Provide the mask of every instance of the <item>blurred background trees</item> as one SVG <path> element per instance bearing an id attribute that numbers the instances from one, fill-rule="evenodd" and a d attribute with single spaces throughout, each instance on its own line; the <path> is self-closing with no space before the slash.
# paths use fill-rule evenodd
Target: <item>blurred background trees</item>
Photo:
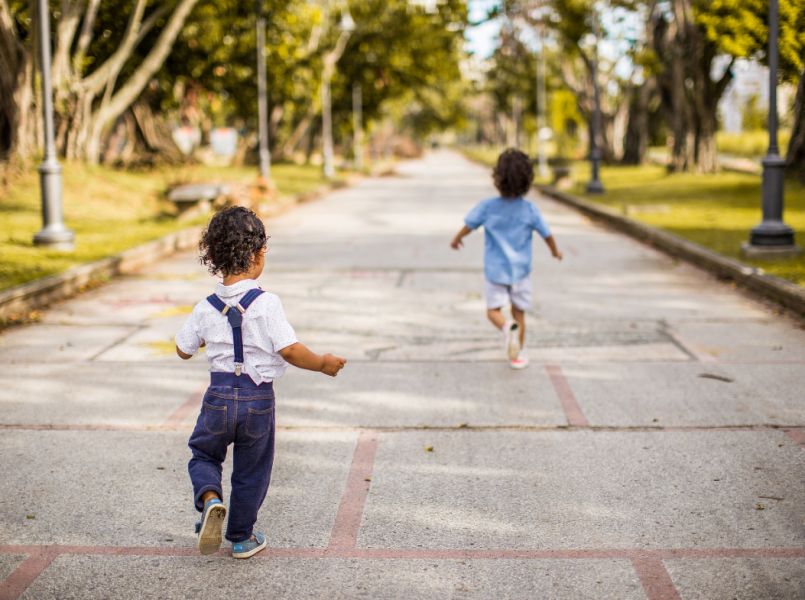
<path id="1" fill-rule="evenodd" d="M 188 149 L 175 142 L 177 129 L 193 132 L 205 146 L 217 127 L 231 128 L 239 133 L 237 160 L 251 160 L 256 146 L 257 112 L 254 26 L 258 7 L 267 14 L 266 54 L 271 155 L 282 160 L 312 160 L 321 146 L 322 76 L 328 56 L 336 60 L 331 85 L 334 139 L 342 158 L 353 155 L 353 93 L 359 89 L 371 153 L 413 152 L 435 134 L 451 130 L 467 141 L 525 146 L 535 152 L 538 110 L 543 110 L 553 153 L 566 158 L 582 158 L 592 136 L 593 66 L 597 66 L 603 123 L 596 141 L 607 163 L 642 164 L 652 149 L 665 148 L 669 170 L 709 173 L 719 169 L 720 102 L 730 88 L 739 61 L 765 62 L 768 0 L 501 0 L 489 3 L 485 19 L 498 23 L 498 34 L 489 56 L 473 57 L 466 50 L 464 36 L 468 26 L 468 0 L 158 0 L 50 0 L 58 150 L 64 158 L 115 164 L 187 161 Z M 41 150 L 41 130 L 35 48 L 34 0 L 0 0 L 0 161 L 28 160 Z M 783 114 L 790 172 L 805 177 L 805 2 L 781 0 L 780 80 L 797 91 L 790 113 Z M 744 127 L 759 130 L 765 127 L 765 99 L 758 96 L 744 109 Z M 339 57 L 333 56 L 345 12 L 354 23 Z M 538 107 L 537 64 L 544 59 L 547 94 L 544 107 Z"/>
<path id="2" fill-rule="evenodd" d="M 332 93 L 334 121 L 340 142 L 347 143 L 350 135 L 353 85 L 362 88 L 364 119 L 371 131 L 393 116 L 395 133 L 407 132 L 420 138 L 432 131 L 461 124 L 464 89 L 459 67 L 463 52 L 463 34 L 467 18 L 465 0 L 413 3 L 403 0 L 369 0 L 349 3 L 336 0 L 264 0 L 260 3 L 227 0 L 51 0 L 53 76 L 56 99 L 57 141 L 60 154 L 66 158 L 109 163 L 148 160 L 182 160 L 182 154 L 172 139 L 170 131 L 179 126 L 199 129 L 205 138 L 214 127 L 231 126 L 243 133 L 241 153 L 253 152 L 257 116 L 254 19 L 259 6 L 267 16 L 266 50 L 271 148 L 286 159 L 300 152 L 309 156 L 320 133 L 320 89 L 324 58 L 335 45 L 343 12 L 350 11 L 356 27 L 336 67 Z M 35 67 L 35 0 L 0 0 L 0 159 L 27 159 L 39 152 L 41 131 L 37 93 L 38 71 Z"/>

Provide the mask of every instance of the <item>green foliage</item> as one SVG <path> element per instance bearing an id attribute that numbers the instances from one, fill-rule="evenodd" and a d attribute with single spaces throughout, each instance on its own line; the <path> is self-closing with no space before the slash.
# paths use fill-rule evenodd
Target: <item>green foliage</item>
<path id="1" fill-rule="evenodd" d="M 768 111 L 764 110 L 759 107 L 759 97 L 756 93 L 748 98 L 742 116 L 742 129 L 745 131 L 759 130 L 764 128 L 767 121 Z"/>
<path id="2" fill-rule="evenodd" d="M 568 90 L 560 89 L 552 93 L 550 101 L 550 120 L 555 139 L 558 158 L 570 158 L 579 143 L 579 131 L 583 124 L 583 119 L 578 110 L 576 98 L 574 94 Z"/>
<path id="3" fill-rule="evenodd" d="M 769 135 L 766 129 L 754 129 L 738 133 L 718 132 L 717 137 L 717 145 L 719 153 L 748 158 L 760 158 L 766 155 L 769 144 Z M 785 155 L 791 136 L 791 130 L 781 129 L 778 138 L 781 155 Z"/>
<path id="4" fill-rule="evenodd" d="M 463 35 L 468 19 L 466 0 L 446 0 L 437 5 L 437 11 L 432 13 L 412 6 L 408 0 L 366 0 L 350 3 L 350 11 L 357 24 L 337 68 L 332 90 L 335 124 L 345 133 L 351 130 L 352 86 L 356 83 L 361 85 L 364 117 L 368 122 L 382 115 L 384 102 L 394 101 L 397 106 L 404 105 L 404 111 L 394 111 L 401 119 L 400 123 L 419 138 L 434 130 L 460 125 L 464 117 L 463 99 L 466 91 L 459 66 L 463 55 Z"/>
<path id="5" fill-rule="evenodd" d="M 695 0 L 696 20 L 705 30 L 709 39 L 717 44 L 720 50 L 733 56 L 750 58 L 757 57 L 765 58 L 767 48 L 769 0 Z M 779 39 L 780 69 L 783 78 L 790 81 L 796 81 L 805 68 L 805 3 L 801 0 L 779 0 L 780 18 L 780 35 Z"/>

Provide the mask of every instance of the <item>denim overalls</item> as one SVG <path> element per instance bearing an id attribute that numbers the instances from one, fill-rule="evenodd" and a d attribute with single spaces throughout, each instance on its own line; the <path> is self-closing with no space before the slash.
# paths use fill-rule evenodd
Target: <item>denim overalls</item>
<path id="1" fill-rule="evenodd" d="M 202 496 L 206 491 L 215 491 L 223 500 L 222 467 L 229 444 L 234 444 L 233 468 L 226 539 L 234 543 L 250 539 L 258 511 L 266 496 L 273 464 L 275 423 L 274 414 L 275 403 L 272 383 L 255 384 L 249 376 L 242 373 L 243 362 L 242 323 L 243 314 L 262 291 L 256 288 L 248 291 L 236 306 L 230 307 L 214 294 L 206 299 L 228 319 L 233 331 L 235 373 L 211 372 L 211 382 L 204 396 L 200 414 L 188 444 L 193 455 L 187 466 L 193 486 L 195 506 L 200 513 L 203 509 Z"/>

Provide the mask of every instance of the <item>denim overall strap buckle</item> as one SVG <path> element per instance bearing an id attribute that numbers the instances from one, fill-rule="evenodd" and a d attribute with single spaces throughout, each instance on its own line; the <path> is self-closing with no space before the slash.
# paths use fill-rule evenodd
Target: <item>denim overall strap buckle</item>
<path id="1" fill-rule="evenodd" d="M 226 317 L 232 329 L 233 335 L 234 357 L 234 372 L 237 382 L 243 370 L 244 362 L 242 329 L 243 315 L 250 305 L 264 291 L 258 288 L 253 288 L 246 293 L 239 303 L 233 306 L 227 305 L 215 294 L 210 295 L 207 299 L 213 307 Z"/>

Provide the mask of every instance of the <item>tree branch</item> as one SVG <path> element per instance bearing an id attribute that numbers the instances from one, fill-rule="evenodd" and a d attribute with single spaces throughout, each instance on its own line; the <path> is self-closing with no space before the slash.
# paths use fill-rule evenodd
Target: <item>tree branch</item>
<path id="1" fill-rule="evenodd" d="M 84 1 L 71 2 L 67 0 L 62 0 L 62 15 L 57 24 L 56 31 L 56 45 L 52 61 L 53 68 L 52 73 L 53 85 L 57 90 L 61 87 L 62 83 L 68 76 L 70 65 L 69 55 L 81 17 Z"/>
<path id="2" fill-rule="evenodd" d="M 96 131 L 99 131 L 125 111 L 139 95 L 153 75 L 159 70 L 170 51 L 186 19 L 198 0 L 182 0 L 172 14 L 166 26 L 161 33 L 155 44 L 142 63 L 120 89 L 111 99 L 107 106 L 98 111 L 96 119 Z"/>
<path id="3" fill-rule="evenodd" d="M 166 15 L 170 9 L 169 5 L 163 4 L 157 9 L 144 21 L 140 27 L 140 30 L 134 45 L 138 46 L 155 25 L 157 21 Z"/>
<path id="4" fill-rule="evenodd" d="M 130 16 L 122 42 L 116 51 L 97 69 L 81 82 L 81 86 L 93 93 L 97 94 L 106 84 L 108 80 L 116 75 L 134 50 L 138 32 L 147 0 L 138 0 L 136 5 Z"/>
<path id="5" fill-rule="evenodd" d="M 89 0 L 89 4 L 85 13 L 81 30 L 78 40 L 76 51 L 73 58 L 73 72 L 79 75 L 83 74 L 82 64 L 89 46 L 92 40 L 92 34 L 95 20 L 100 3 L 100 0 Z"/>

